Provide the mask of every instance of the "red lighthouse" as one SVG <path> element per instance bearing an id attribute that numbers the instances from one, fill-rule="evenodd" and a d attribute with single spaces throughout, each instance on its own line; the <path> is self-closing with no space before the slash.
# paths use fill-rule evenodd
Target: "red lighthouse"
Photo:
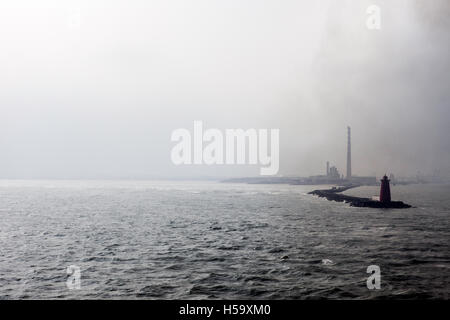
<path id="1" fill-rule="evenodd" d="M 389 183 L 390 181 L 386 175 L 385 175 L 381 181 L 380 196 L 380 202 L 384 203 L 388 203 L 391 202 L 390 185 Z"/>

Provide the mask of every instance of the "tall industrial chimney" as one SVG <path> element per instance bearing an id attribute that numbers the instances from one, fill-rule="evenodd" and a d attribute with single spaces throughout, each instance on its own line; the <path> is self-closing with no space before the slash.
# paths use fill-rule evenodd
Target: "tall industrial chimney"
<path id="1" fill-rule="evenodd" d="M 351 169 L 351 130 L 350 126 L 347 127 L 348 131 L 348 137 L 347 154 L 347 174 L 346 178 L 349 179 L 351 179 L 352 174 Z"/>

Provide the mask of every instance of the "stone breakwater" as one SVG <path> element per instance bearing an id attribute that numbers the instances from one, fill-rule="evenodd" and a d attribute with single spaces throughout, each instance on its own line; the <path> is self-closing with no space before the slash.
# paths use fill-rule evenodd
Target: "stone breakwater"
<path id="1" fill-rule="evenodd" d="M 323 197 L 330 201 L 343 202 L 349 203 L 351 205 L 349 206 L 358 207 L 383 208 L 396 208 L 400 209 L 405 208 L 411 208 L 411 206 L 400 201 L 391 201 L 386 203 L 371 199 L 367 198 L 363 198 L 345 195 L 341 193 L 352 188 L 358 187 L 358 185 L 351 185 L 353 186 L 335 187 L 330 189 L 322 190 L 315 190 L 308 193 L 321 197 Z"/>

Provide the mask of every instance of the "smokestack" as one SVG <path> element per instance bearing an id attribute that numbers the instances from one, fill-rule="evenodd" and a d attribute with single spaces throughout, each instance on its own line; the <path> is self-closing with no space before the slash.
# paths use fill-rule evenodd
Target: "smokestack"
<path id="1" fill-rule="evenodd" d="M 351 168 L 351 130 L 350 126 L 347 127 L 348 133 L 348 137 L 347 154 L 347 179 L 350 179 L 352 175 Z"/>
<path id="2" fill-rule="evenodd" d="M 329 161 L 327 161 L 326 166 L 326 174 L 328 177 L 330 172 L 329 167 Z"/>

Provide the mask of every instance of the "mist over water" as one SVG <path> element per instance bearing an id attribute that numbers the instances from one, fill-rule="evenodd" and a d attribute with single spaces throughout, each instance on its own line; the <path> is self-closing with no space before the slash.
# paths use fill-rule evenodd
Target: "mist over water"
<path id="1" fill-rule="evenodd" d="M 0 268 L 0 298 L 52 298 L 193 299 L 206 298 L 229 299 L 304 299 L 327 298 L 335 299 L 416 298 L 449 298 L 450 277 L 449 218 L 448 185 L 414 185 L 393 187 L 393 196 L 416 206 L 406 210 L 386 210 L 350 207 L 346 204 L 327 201 L 307 194 L 314 186 L 223 184 L 211 182 L 78 181 L 4 181 L 0 182 L 0 214 L 2 218 Z M 366 286 L 366 267 L 374 264 L 381 267 L 381 290 L 368 290 Z M 81 267 L 81 290 L 69 290 L 66 285 L 68 265 Z M 377 193 L 376 187 L 364 187 L 347 191 L 352 194 L 369 197 Z"/>
<path id="2" fill-rule="evenodd" d="M 280 174 L 304 176 L 321 173 L 327 160 L 336 165 L 342 173 L 345 166 L 346 125 L 353 128 L 353 172 L 358 175 L 378 175 L 391 171 L 397 176 L 436 173 L 450 177 L 449 112 L 449 2 L 444 0 L 424 1 L 415 0 L 373 1 L 228 1 L 134 0 L 125 2 L 113 1 L 17 1 L 0 4 L 0 37 L 3 49 L 0 53 L 0 178 L 144 179 L 243 176 L 258 175 L 258 166 L 175 166 L 170 162 L 171 132 L 179 127 L 192 130 L 193 120 L 202 120 L 207 128 L 249 128 L 280 129 Z M 381 30 L 369 30 L 366 26 L 369 5 L 378 5 L 381 11 Z"/>

